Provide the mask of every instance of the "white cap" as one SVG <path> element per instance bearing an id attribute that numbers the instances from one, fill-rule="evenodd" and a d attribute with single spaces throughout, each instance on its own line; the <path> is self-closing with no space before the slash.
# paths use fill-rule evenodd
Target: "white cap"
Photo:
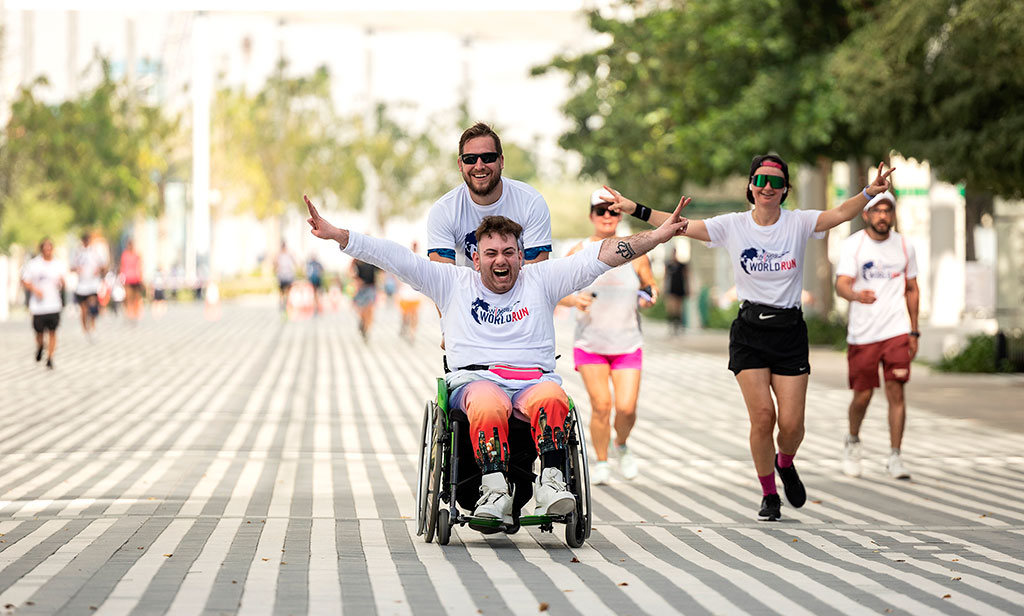
<path id="1" fill-rule="evenodd" d="M 888 191 L 880 193 L 869 200 L 865 206 L 863 211 L 868 211 L 872 207 L 883 201 L 887 201 L 895 207 L 896 203 L 895 198 L 892 193 Z"/>
<path id="2" fill-rule="evenodd" d="M 615 199 L 613 195 L 606 189 L 604 187 L 596 189 L 592 194 L 590 203 L 592 207 L 598 205 L 605 203 L 612 203 Z"/>

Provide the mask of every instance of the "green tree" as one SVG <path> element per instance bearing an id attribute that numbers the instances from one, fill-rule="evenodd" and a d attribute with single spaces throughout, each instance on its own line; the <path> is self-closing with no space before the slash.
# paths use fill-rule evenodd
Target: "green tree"
<path id="1" fill-rule="evenodd" d="M 967 183 L 969 189 L 1016 197 L 1024 195 L 1024 106 L 1019 102 L 1024 99 L 1024 4 L 1015 0 L 902 0 L 888 3 L 872 22 L 855 33 L 837 51 L 829 68 L 836 78 L 843 106 L 851 124 L 860 127 L 875 152 L 891 146 L 904 155 L 927 160 L 945 180 Z"/>
<path id="2" fill-rule="evenodd" d="M 610 43 L 598 50 L 574 56 L 561 56 L 534 70 L 535 75 L 555 69 L 568 73 L 574 94 L 563 108 L 575 126 L 559 140 L 563 147 L 583 154 L 585 174 L 606 178 L 625 191 L 667 204 L 675 200 L 686 181 L 703 184 L 744 171 L 753 155 L 773 150 L 793 161 L 816 162 L 823 158 L 843 159 L 863 151 L 863 139 L 844 122 L 832 75 L 826 70 L 833 52 L 850 34 L 874 2 L 851 3 L 843 1 L 775 0 L 753 3 L 731 0 L 667 3 L 626 0 L 620 8 L 630 9 L 635 17 L 624 19 L 605 18 L 597 11 L 590 13 L 591 28 L 608 36 Z"/>
<path id="3" fill-rule="evenodd" d="M 3 153 L 0 157 L 0 222 L 5 228 L 4 241 L 33 244 L 38 237 L 22 237 L 26 222 L 40 219 L 38 209 L 53 212 L 72 212 L 67 228 L 100 227 L 110 236 L 116 236 L 131 216 L 158 200 L 155 179 L 166 166 L 160 143 L 170 129 L 158 110 L 140 102 L 126 86 L 112 77 L 109 62 L 97 57 L 101 67 L 101 79 L 95 87 L 59 104 L 49 104 L 36 97 L 35 89 L 46 84 L 45 77 L 21 89 L 11 108 L 11 116 L 5 131 Z M 67 220 L 63 214 L 54 214 L 52 221 Z M 49 233 L 66 230 L 50 229 Z"/>
<path id="4" fill-rule="evenodd" d="M 288 76 L 288 63 L 283 59 L 259 92 L 250 95 L 243 88 L 221 87 L 216 94 L 212 117 L 211 181 L 236 211 L 250 212 L 260 218 L 280 216 L 290 207 L 304 209 L 300 195 L 311 192 L 353 209 L 361 209 L 373 198 L 380 223 L 424 205 L 424 196 L 435 194 L 440 183 L 438 149 L 426 133 L 413 132 L 400 125 L 386 106 L 378 106 L 369 122 L 363 117 L 345 118 L 338 114 L 331 95 L 331 77 L 325 66 L 308 75 Z M 374 196 L 367 195 L 368 182 L 373 184 Z"/>
<path id="5" fill-rule="evenodd" d="M 222 87 L 216 92 L 211 119 L 211 182 L 235 211 L 251 212 L 261 219 L 282 214 L 290 204 L 299 204 L 303 193 L 320 186 L 351 186 L 355 178 L 346 175 L 336 133 L 338 124 L 330 94 L 330 76 L 325 66 L 310 74 L 292 78 L 286 74 L 287 62 L 282 59 L 261 90 L 254 94 L 247 93 L 243 87 Z"/>

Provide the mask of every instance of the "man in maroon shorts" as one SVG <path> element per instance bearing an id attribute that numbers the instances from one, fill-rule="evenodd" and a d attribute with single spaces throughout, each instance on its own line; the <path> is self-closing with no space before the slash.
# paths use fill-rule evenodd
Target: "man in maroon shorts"
<path id="1" fill-rule="evenodd" d="M 918 317 L 919 293 L 915 252 L 912 245 L 892 228 L 895 221 L 895 197 L 886 190 L 869 201 L 862 214 L 867 226 L 844 240 L 838 267 L 836 287 L 839 296 L 850 301 L 847 339 L 850 388 L 855 392 L 849 408 L 849 433 L 844 441 L 843 470 L 849 476 L 861 475 L 861 450 L 859 432 L 874 390 L 879 386 L 879 363 L 882 367 L 887 400 L 891 450 L 886 467 L 888 473 L 895 479 L 910 479 L 910 474 L 900 456 L 906 411 L 904 385 L 910 378 L 910 363 L 918 351 Z"/>

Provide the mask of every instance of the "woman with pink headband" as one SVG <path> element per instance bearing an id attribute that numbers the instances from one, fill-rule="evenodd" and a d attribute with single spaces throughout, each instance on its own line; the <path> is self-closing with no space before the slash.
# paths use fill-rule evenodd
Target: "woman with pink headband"
<path id="1" fill-rule="evenodd" d="M 691 219 L 685 236 L 727 249 L 732 262 L 740 310 L 730 329 L 729 366 L 739 385 L 750 419 L 749 445 L 763 495 L 758 520 L 775 521 L 781 517 L 781 500 L 777 492 L 775 474 L 778 470 L 789 505 L 799 509 L 806 500 L 806 493 L 793 462 L 804 435 L 805 405 L 809 374 L 807 330 L 801 307 L 802 278 L 806 243 L 810 238 L 823 239 L 826 231 L 848 221 L 860 213 L 871 197 L 890 189 L 889 177 L 893 169 L 884 172 L 880 162 L 875 181 L 837 207 L 826 211 L 781 208 L 791 188 L 787 163 L 776 154 L 754 156 L 750 168 L 746 196 L 754 208 L 701 220 Z M 612 192 L 616 200 L 610 206 L 658 226 L 669 214 L 651 209 Z"/>

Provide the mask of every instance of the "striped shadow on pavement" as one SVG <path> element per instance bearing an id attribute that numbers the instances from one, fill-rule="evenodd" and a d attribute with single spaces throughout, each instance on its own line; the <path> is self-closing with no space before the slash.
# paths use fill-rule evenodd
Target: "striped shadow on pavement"
<path id="1" fill-rule="evenodd" d="M 132 326 L 104 316 L 94 344 L 86 341 L 69 318 L 62 328 L 56 370 L 48 372 L 34 362 L 27 321 L 0 323 L 0 383 L 0 614 L 460 614 L 471 613 L 688 614 L 787 613 L 1019 614 L 1024 597 L 1024 435 L 933 414 L 910 401 L 905 455 L 915 479 L 899 483 L 884 476 L 885 418 L 875 407 L 865 422 L 866 474 L 857 480 L 841 475 L 838 462 L 849 392 L 810 381 L 806 436 L 798 461 L 810 498 L 800 511 L 784 505 L 779 524 L 754 522 L 759 495 L 747 448 L 747 417 L 735 383 L 720 357 L 686 351 L 669 340 L 659 323 L 644 324 L 648 345 L 637 428 L 629 441 L 642 466 L 640 478 L 594 487 L 594 535 L 581 549 L 567 549 L 558 526 L 552 535 L 531 527 L 513 535 L 484 536 L 457 526 L 449 546 L 426 544 L 414 533 L 417 444 L 423 404 L 432 396 L 441 361 L 435 317 L 428 309 L 416 340 L 399 339 L 397 309 L 382 303 L 369 343 L 362 342 L 349 309 L 303 321 L 284 321 L 270 304 L 226 305 L 220 321 L 207 322 L 198 306 L 175 304 L 163 319 Z M 586 393 L 571 365 L 571 322 L 559 318 L 559 370 L 585 421 L 590 413 Z"/>

